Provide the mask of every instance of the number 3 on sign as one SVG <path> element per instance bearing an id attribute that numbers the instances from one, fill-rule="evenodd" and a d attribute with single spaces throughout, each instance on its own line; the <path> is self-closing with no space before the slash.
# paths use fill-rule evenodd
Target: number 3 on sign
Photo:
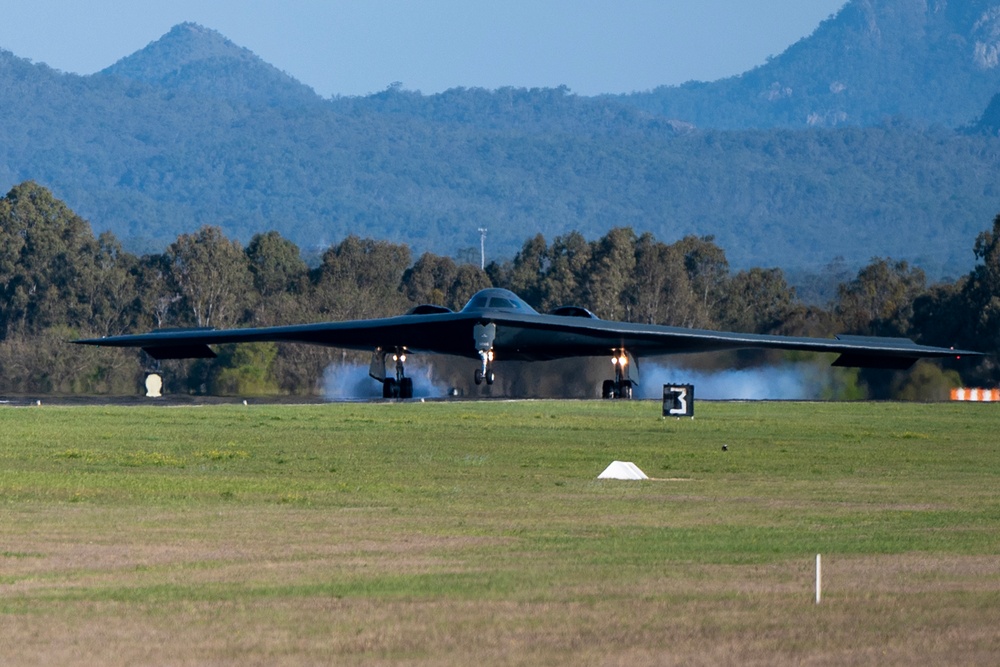
<path id="1" fill-rule="evenodd" d="M 663 385 L 663 416 L 680 417 L 693 417 L 694 413 L 694 389 L 693 385 L 687 384 L 679 384 L 675 385 Z"/>

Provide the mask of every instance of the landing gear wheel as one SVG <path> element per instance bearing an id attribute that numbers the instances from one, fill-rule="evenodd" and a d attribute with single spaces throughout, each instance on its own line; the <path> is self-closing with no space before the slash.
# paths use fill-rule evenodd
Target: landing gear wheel
<path id="1" fill-rule="evenodd" d="M 630 380 L 605 380 L 602 385 L 601 395 L 603 399 L 623 399 L 627 400 L 632 398 L 633 394 L 633 389 L 634 383 Z"/>
<path id="2" fill-rule="evenodd" d="M 491 346 L 495 332 L 495 324 L 491 323 L 488 325 L 476 325 L 475 329 L 477 338 L 477 351 L 481 362 L 481 366 L 475 370 L 474 380 L 476 385 L 481 385 L 484 380 L 489 385 L 493 385 L 495 380 L 495 375 L 493 369 L 494 353 Z"/>
<path id="3" fill-rule="evenodd" d="M 620 390 L 619 391 L 618 398 L 625 399 L 627 400 L 632 398 L 632 382 L 625 379 L 621 384 Z"/>
<path id="4" fill-rule="evenodd" d="M 382 387 L 382 395 L 384 399 L 408 399 L 413 397 L 413 389 L 412 378 L 404 377 L 398 380 L 390 378 L 384 380 Z"/>
<path id="5" fill-rule="evenodd" d="M 601 394 L 603 399 L 614 399 L 615 395 L 614 380 L 605 380 L 602 386 L 602 390 Z"/>
<path id="6" fill-rule="evenodd" d="M 400 387 L 396 380 L 389 378 L 390 379 L 385 379 L 382 385 L 382 394 L 384 399 L 389 399 L 398 398 L 400 395 Z"/>

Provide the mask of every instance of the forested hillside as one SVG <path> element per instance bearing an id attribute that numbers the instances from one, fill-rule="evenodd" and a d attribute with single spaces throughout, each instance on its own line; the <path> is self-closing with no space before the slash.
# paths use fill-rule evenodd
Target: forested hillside
<path id="1" fill-rule="evenodd" d="M 928 285 L 924 271 L 900 261 L 876 259 L 835 286 L 835 298 L 823 307 L 803 305 L 779 268 L 732 270 L 725 249 L 707 237 L 688 236 L 671 243 L 618 226 L 591 242 L 575 231 L 549 240 L 539 234 L 524 241 L 514 259 L 481 268 L 427 252 L 415 258 L 407 245 L 351 235 L 324 251 L 316 268 L 309 268 L 296 245 L 275 231 L 255 235 L 245 247 L 210 225 L 179 236 L 162 252 L 138 256 L 124 251 L 111 233 L 94 236 L 89 225 L 45 188 L 27 181 L 0 198 L 0 391 L 7 393 L 70 392 L 134 394 L 142 381 L 143 359 L 137 350 L 109 350 L 68 344 L 73 339 L 173 327 L 259 326 L 397 315 L 422 302 L 459 308 L 479 289 L 493 285 L 515 290 L 540 311 L 563 305 L 584 306 L 605 319 L 820 337 L 838 333 L 911 337 L 928 344 L 961 346 L 994 353 L 1000 350 L 1000 324 L 995 304 L 1000 297 L 1000 215 L 989 229 L 968 242 L 980 262 L 972 273 L 954 282 Z M 243 395 L 318 393 L 325 368 L 353 357 L 341 351 L 312 346 L 263 344 L 219 346 L 218 359 L 164 362 L 169 392 Z M 940 366 L 923 362 L 907 373 L 826 368 L 829 358 L 798 355 L 791 358 L 822 370 L 815 381 L 827 398 L 864 396 L 939 399 L 962 380 L 995 383 L 1000 377 L 995 357 Z M 543 364 L 512 364 L 498 359 L 500 382 L 493 388 L 472 385 L 472 364 L 435 361 L 430 372 L 446 387 L 498 396 L 596 396 L 597 381 L 567 382 L 564 377 L 588 366 L 585 360 L 566 362 L 554 373 Z M 746 366 L 777 358 L 757 354 L 712 356 L 707 363 Z"/>
<path id="2" fill-rule="evenodd" d="M 854 271 L 874 256 L 889 256 L 918 265 L 934 277 L 966 273 L 974 260 L 967 241 L 1000 209 L 996 175 L 1000 166 L 1000 141 L 993 132 L 960 133 L 945 127 L 926 127 L 931 118 L 920 116 L 861 127 L 727 131 L 699 129 L 611 98 L 581 98 L 564 89 L 453 90 L 431 97 L 393 87 L 371 97 L 326 99 L 209 29 L 185 23 L 139 52 L 90 77 L 69 75 L 0 52 L 0 85 L 7 94 L 0 120 L 0 189 L 31 179 L 50 189 L 101 232 L 111 230 L 131 253 L 160 252 L 178 237 L 210 224 L 241 243 L 273 229 L 314 256 L 354 233 L 445 256 L 462 257 L 478 254 L 478 227 L 488 227 L 487 258 L 511 258 L 524 240 L 540 232 L 550 239 L 576 231 L 593 242 L 615 227 L 629 227 L 667 242 L 712 234 L 737 269 L 761 265 L 817 273 L 838 256 Z M 986 108 L 972 89 L 954 92 L 955 106 Z M 799 44 L 781 62 L 808 62 L 815 55 Z M 969 1 L 948 3 L 947 16 L 972 17 Z M 880 10 L 891 2 L 850 2 Z M 881 86 L 886 99 L 896 94 L 891 86 Z"/>
<path id="3" fill-rule="evenodd" d="M 823 127 L 878 124 L 899 117 L 929 125 L 938 124 L 954 127 L 974 122 L 1000 87 L 1000 4 L 993 0 L 851 0 L 835 15 L 822 23 L 814 33 L 751 71 L 716 82 L 692 82 L 679 86 L 667 86 L 618 98 L 643 109 L 705 128 L 735 129 L 779 127 Z"/>

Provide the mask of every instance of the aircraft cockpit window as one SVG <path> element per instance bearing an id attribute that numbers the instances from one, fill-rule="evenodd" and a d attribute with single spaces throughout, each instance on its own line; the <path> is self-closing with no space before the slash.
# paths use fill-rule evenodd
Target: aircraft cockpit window
<path id="1" fill-rule="evenodd" d="M 507 298 L 495 297 L 490 298 L 489 306 L 495 308 L 507 308 L 518 309 L 520 305 L 516 302 Z"/>
<path id="2" fill-rule="evenodd" d="M 508 290 L 496 288 L 488 288 L 472 296 L 462 311 L 476 311 L 486 309 L 493 309 L 511 311 L 519 314 L 534 313 L 532 307 Z"/>

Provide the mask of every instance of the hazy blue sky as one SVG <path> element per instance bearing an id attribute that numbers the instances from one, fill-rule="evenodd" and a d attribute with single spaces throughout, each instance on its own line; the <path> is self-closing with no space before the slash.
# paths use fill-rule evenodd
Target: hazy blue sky
<path id="1" fill-rule="evenodd" d="M 839 10 L 846 0 L 611 0 L 225 0 L 0 0 L 0 48 L 64 71 L 89 75 L 159 38 L 178 22 L 192 21 L 214 29 L 325 95 L 356 95 L 379 91 L 397 80 L 406 88 L 432 94 L 452 87 L 549 86 L 566 85 L 577 94 L 628 92 L 692 80 L 712 80 L 746 71 L 811 33 L 822 20 Z"/>

